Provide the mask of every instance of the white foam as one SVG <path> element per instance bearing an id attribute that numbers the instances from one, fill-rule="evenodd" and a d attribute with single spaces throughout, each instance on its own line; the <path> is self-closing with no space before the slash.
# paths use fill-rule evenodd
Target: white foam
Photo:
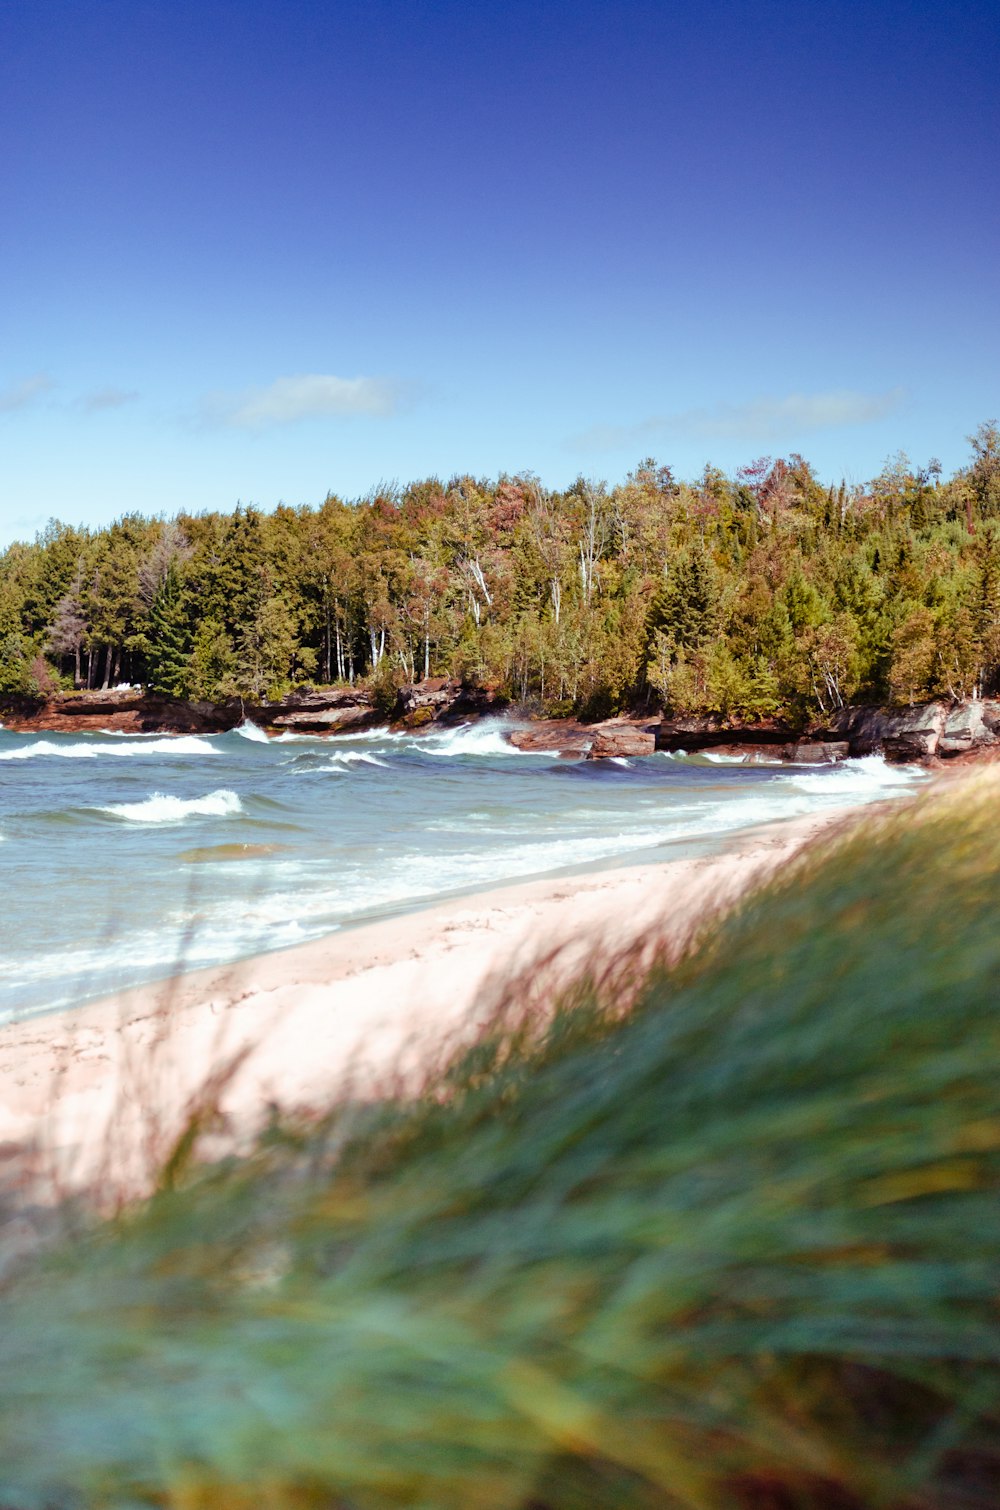
<path id="1" fill-rule="evenodd" d="M 132 744 L 120 743 L 114 744 L 77 742 L 64 744 L 49 740 L 38 740 L 29 745 L 0 753 L 0 761 L 27 759 L 41 757 L 80 758 L 97 758 L 101 756 L 123 757 L 137 755 L 169 755 L 174 756 L 213 755 L 218 753 L 206 740 L 196 736 L 171 736 Z"/>
<path id="2" fill-rule="evenodd" d="M 270 739 L 266 732 L 255 724 L 248 720 L 244 720 L 233 732 L 249 741 L 258 743 L 269 744 Z"/>
<path id="3" fill-rule="evenodd" d="M 338 744 L 347 743 L 378 741 L 412 741 L 413 735 L 407 731 L 391 731 L 385 727 L 378 727 L 372 729 L 357 731 L 350 730 L 330 736 L 301 736 L 305 737 L 319 737 L 325 740 L 332 740 Z"/>
<path id="4" fill-rule="evenodd" d="M 880 754 L 845 760 L 832 767 L 828 766 L 820 770 L 801 771 L 779 780 L 807 793 L 824 796 L 874 796 L 886 791 L 900 788 L 925 779 L 923 772 L 916 767 L 891 765 Z"/>
<path id="5" fill-rule="evenodd" d="M 390 768 L 388 763 L 371 754 L 353 751 L 339 751 L 331 754 L 330 763 L 319 766 L 314 765 L 298 774 L 312 774 L 342 770 L 347 766 L 354 763 L 365 764 L 383 768 Z"/>
<path id="6" fill-rule="evenodd" d="M 270 737 L 270 743 L 309 743 L 327 747 L 334 745 L 338 747 L 363 742 L 394 742 L 413 741 L 413 736 L 406 732 L 391 732 L 386 727 L 357 732 L 314 734 L 286 730 L 279 735 Z"/>
<path id="7" fill-rule="evenodd" d="M 503 732 L 511 727 L 496 718 L 461 725 L 453 729 L 429 734 L 413 742 L 413 748 L 428 754 L 447 757 L 464 756 L 484 757 L 501 756 L 518 756 L 524 753 L 511 744 Z"/>
<path id="8" fill-rule="evenodd" d="M 226 789 L 219 789 L 201 798 L 185 799 L 156 792 L 141 802 L 117 804 L 101 807 L 96 810 L 128 821 L 149 824 L 177 823 L 194 816 L 219 817 L 233 816 L 243 811 L 242 804 L 236 793 Z"/>

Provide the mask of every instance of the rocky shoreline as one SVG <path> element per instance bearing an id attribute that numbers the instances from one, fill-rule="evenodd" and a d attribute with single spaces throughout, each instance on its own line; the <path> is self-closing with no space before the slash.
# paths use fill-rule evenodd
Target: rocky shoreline
<path id="1" fill-rule="evenodd" d="M 389 726 L 416 731 L 431 724 L 456 723 L 498 711 L 505 705 L 491 693 L 439 678 L 401 689 L 395 706 L 388 714 L 365 688 L 339 687 L 297 691 L 280 700 L 255 704 L 236 697 L 220 703 L 172 699 L 130 688 L 55 694 L 33 697 L 18 695 L 0 696 L 0 720 L 8 731 L 82 733 L 110 730 L 116 733 L 221 734 L 248 722 L 268 731 L 336 734 Z"/>
<path id="2" fill-rule="evenodd" d="M 597 722 L 526 717 L 510 730 L 511 743 L 523 751 L 558 752 L 570 757 L 593 759 L 643 756 L 658 750 L 818 764 L 878 753 L 891 761 L 939 764 L 1000 757 L 1000 701 L 977 700 L 954 704 L 937 701 L 909 708 L 847 707 L 802 731 L 776 719 L 741 725 L 715 715 L 680 717 L 625 715 Z M 269 731 L 334 735 L 384 727 L 414 731 L 444 727 L 508 710 L 504 700 L 488 690 L 468 688 L 447 678 L 433 678 L 401 689 L 391 710 L 378 706 L 367 689 L 345 687 L 297 691 L 279 701 L 251 704 L 237 698 L 221 703 L 173 700 L 132 689 L 56 694 L 45 697 L 0 697 L 0 720 L 10 732 L 89 732 L 193 734 L 223 733 L 247 721 Z"/>

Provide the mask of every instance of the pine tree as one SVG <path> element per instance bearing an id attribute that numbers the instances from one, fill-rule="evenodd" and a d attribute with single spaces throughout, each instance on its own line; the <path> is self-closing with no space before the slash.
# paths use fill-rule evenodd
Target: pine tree
<path id="1" fill-rule="evenodd" d="M 707 551 L 697 546 L 680 552 L 671 565 L 669 574 L 651 603 L 648 626 L 650 641 L 658 631 L 664 633 L 678 648 L 695 649 L 710 640 L 718 627 L 718 597 L 714 568 Z"/>
<path id="2" fill-rule="evenodd" d="M 29 653 L 30 646 L 23 632 L 16 592 L 0 579 L 0 693 L 22 693 L 30 691 Z"/>
<path id="3" fill-rule="evenodd" d="M 271 596 L 261 602 L 252 616 L 239 630 L 236 641 L 237 663 L 237 676 L 240 692 L 258 700 L 277 690 L 289 676 L 298 645 L 295 617 L 283 599 Z"/>
<path id="4" fill-rule="evenodd" d="M 146 646 L 147 686 L 149 690 L 173 697 L 184 697 L 190 689 L 190 666 L 189 661 L 192 639 L 185 592 L 175 565 L 171 563 L 153 601 L 150 613 L 148 638 Z"/>

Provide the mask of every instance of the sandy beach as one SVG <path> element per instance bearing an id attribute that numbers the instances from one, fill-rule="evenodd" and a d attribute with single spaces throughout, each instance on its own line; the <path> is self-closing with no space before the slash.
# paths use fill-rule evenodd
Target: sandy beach
<path id="1" fill-rule="evenodd" d="M 259 1126 L 271 1108 L 327 1107 L 336 1096 L 367 1098 L 393 1088 L 414 1089 L 488 1018 L 512 975 L 531 978 L 533 995 L 544 1000 L 591 960 L 599 967 L 618 951 L 637 944 L 679 950 L 699 923 L 733 902 L 753 882 L 775 872 L 815 836 L 858 810 L 840 809 L 734 834 L 723 854 L 532 881 L 448 901 L 424 910 L 346 930 L 299 947 L 200 971 L 8 1026 L 0 1032 L 0 1147 L 36 1149 L 36 1165 L 51 1189 L 137 1190 L 143 1188 L 214 1076 L 222 1082 L 217 1101 L 226 1139 L 240 1139 Z"/>

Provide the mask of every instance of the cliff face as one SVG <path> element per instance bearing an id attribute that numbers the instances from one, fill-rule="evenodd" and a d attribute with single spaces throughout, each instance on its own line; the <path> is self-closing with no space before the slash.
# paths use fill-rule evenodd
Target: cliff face
<path id="1" fill-rule="evenodd" d="M 965 754 L 987 750 L 1000 744 L 1000 701 L 978 700 L 955 705 L 940 702 L 899 710 L 860 707 L 841 710 L 829 723 L 827 731 L 830 738 L 847 741 L 851 756 L 880 752 L 893 761 L 909 761 L 936 758 L 948 759 Z"/>
<path id="2" fill-rule="evenodd" d="M 321 692 L 295 694 L 280 702 L 254 706 L 235 699 L 220 704 L 170 699 L 129 690 L 57 695 L 45 698 L 10 697 L 0 701 L 0 718 L 8 729 L 18 732 L 95 732 L 106 728 L 117 732 L 218 733 L 234 728 L 246 719 L 263 727 L 300 728 L 320 733 L 348 727 L 363 727 L 380 721 L 368 692 L 350 689 L 332 689 Z"/>
<path id="3" fill-rule="evenodd" d="M 925 761 L 983 754 L 995 748 L 1000 754 L 1000 701 L 979 700 L 958 704 L 936 702 L 905 709 L 846 707 L 802 735 L 778 722 L 733 727 L 718 716 L 673 719 L 663 718 L 657 738 L 657 748 L 669 750 L 722 749 L 815 763 L 879 753 L 888 760 L 898 762 Z"/>
<path id="4" fill-rule="evenodd" d="M 0 718 L 7 729 L 16 732 L 52 732 L 85 733 L 108 729 L 118 732 L 215 733 L 227 730 L 240 722 L 239 703 L 233 713 L 224 705 L 194 702 L 180 702 L 130 691 L 109 691 L 32 697 L 11 695 L 0 698 Z"/>
<path id="5" fill-rule="evenodd" d="M 254 705 L 235 698 L 221 703 L 176 700 L 131 690 L 58 694 L 46 697 L 0 696 L 0 721 L 13 732 L 95 732 L 105 729 L 128 733 L 221 733 L 248 721 L 261 727 L 321 734 L 354 731 L 390 722 L 367 691 L 358 687 L 295 691 L 282 700 Z M 434 679 L 401 689 L 391 721 L 414 729 L 430 723 L 478 716 L 503 705 L 491 691 L 467 689 L 449 679 Z"/>

